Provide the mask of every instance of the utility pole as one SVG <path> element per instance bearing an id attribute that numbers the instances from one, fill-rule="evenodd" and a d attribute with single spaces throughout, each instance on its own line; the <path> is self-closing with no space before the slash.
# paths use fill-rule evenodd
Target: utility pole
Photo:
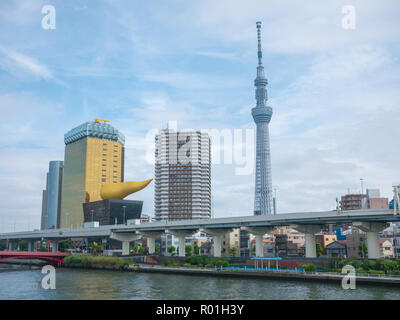
<path id="1" fill-rule="evenodd" d="M 273 214 L 276 215 L 277 213 L 277 197 L 276 195 L 278 187 L 276 186 L 272 187 L 274 188 L 273 206 Z"/>
<path id="2" fill-rule="evenodd" d="M 393 214 L 395 215 L 400 214 L 400 194 L 399 196 L 400 190 L 400 185 L 396 185 L 394 186 L 393 187 L 394 196 L 393 199 Z"/>

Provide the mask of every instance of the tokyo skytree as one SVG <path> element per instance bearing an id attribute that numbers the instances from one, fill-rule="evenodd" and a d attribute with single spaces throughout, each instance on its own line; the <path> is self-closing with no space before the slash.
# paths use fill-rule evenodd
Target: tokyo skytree
<path id="1" fill-rule="evenodd" d="M 255 93 L 255 97 L 257 102 L 256 106 L 252 110 L 252 115 L 256 125 L 256 165 L 255 186 L 254 215 L 272 215 L 272 190 L 271 167 L 270 151 L 269 130 L 269 125 L 272 115 L 272 108 L 267 105 L 267 93 L 266 86 L 268 82 L 264 75 L 264 68 L 262 64 L 261 35 L 261 22 L 256 22 L 258 42 L 258 57 L 257 76 L 254 82 L 256 88 Z"/>

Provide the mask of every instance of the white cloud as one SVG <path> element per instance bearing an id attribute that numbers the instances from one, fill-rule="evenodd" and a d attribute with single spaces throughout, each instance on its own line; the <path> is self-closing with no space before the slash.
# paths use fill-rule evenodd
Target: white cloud
<path id="1" fill-rule="evenodd" d="M 56 78 L 48 67 L 42 64 L 35 59 L 26 55 L 17 52 L 9 48 L 4 47 L 0 45 L 0 64 L 0 68 L 6 70 L 12 74 L 20 79 L 26 79 L 27 74 L 39 79 L 43 79 L 48 81 L 52 81 L 58 84 L 65 85 L 63 82 Z"/>

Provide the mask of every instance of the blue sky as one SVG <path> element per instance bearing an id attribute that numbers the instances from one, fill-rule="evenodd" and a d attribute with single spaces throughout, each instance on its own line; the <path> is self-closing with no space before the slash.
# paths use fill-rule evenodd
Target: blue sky
<path id="1" fill-rule="evenodd" d="M 270 125 L 273 185 L 277 186 L 278 212 L 330 210 L 335 207 L 335 198 L 350 190 L 357 193 L 360 189 L 360 177 L 365 179 L 364 187 L 379 187 L 383 196 L 391 197 L 391 184 L 400 181 L 398 142 L 400 138 L 399 44 L 400 30 L 398 1 L 275 1 L 107 1 L 5 1 L 0 2 L 0 106 L 1 110 L 0 163 L 0 232 L 40 227 L 41 194 L 50 160 L 62 160 L 64 156 L 63 134 L 72 128 L 84 122 L 98 118 L 108 119 L 126 135 L 126 180 L 142 180 L 154 176 L 154 167 L 145 160 L 149 145 L 148 133 L 153 129 L 164 127 L 169 120 L 176 120 L 179 128 L 252 129 L 254 125 L 250 111 L 255 104 L 253 82 L 256 72 L 256 21 L 262 20 L 263 58 L 268 85 L 269 103 L 275 111 Z M 254 174 L 235 176 L 235 165 L 215 164 L 212 168 L 213 213 L 214 217 L 250 215 L 253 209 Z M 49 4 L 56 8 L 56 30 L 43 30 L 41 23 L 43 6 Z M 356 29 L 350 30 L 342 29 L 343 5 L 353 5 L 356 11 Z M 145 200 L 144 212 L 153 214 L 153 185 L 128 198 Z"/>

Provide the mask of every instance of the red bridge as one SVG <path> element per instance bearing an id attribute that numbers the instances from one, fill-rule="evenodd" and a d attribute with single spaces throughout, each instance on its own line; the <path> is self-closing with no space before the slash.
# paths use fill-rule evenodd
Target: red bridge
<path id="1" fill-rule="evenodd" d="M 27 251 L 0 251 L 0 262 L 2 261 L 14 259 L 37 259 L 57 262 L 60 263 L 64 263 L 64 258 L 71 255 L 71 253 L 59 252 L 49 252 L 31 251 L 33 252 Z"/>

